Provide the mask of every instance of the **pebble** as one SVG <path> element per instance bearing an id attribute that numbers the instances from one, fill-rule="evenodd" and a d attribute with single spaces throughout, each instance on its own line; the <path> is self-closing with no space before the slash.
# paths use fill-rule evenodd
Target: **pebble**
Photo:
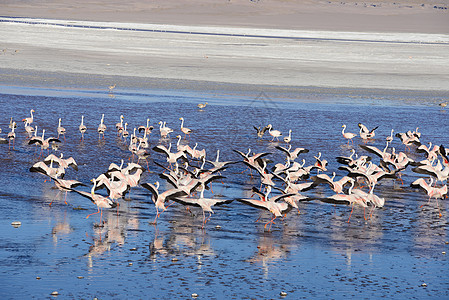
<path id="1" fill-rule="evenodd" d="M 10 224 L 14 227 L 17 228 L 21 226 L 21 222 L 19 221 L 14 221 Z"/>
<path id="2" fill-rule="evenodd" d="M 287 293 L 283 291 L 281 293 L 280 291 L 280 296 L 284 297 L 287 296 Z"/>
<path id="3" fill-rule="evenodd" d="M 194 293 L 191 295 L 193 298 L 197 298 L 198 296 L 198 294 Z"/>
<path id="4" fill-rule="evenodd" d="M 50 294 L 53 296 L 57 296 L 60 294 L 56 291 L 55 291 Z"/>

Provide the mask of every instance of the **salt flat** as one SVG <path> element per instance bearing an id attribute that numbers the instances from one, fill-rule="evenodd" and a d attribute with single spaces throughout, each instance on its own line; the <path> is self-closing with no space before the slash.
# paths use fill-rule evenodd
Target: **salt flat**
<path id="1" fill-rule="evenodd" d="M 102 77 L 129 76 L 150 79 L 187 80 L 242 84 L 293 87 L 361 88 L 439 91 L 446 91 L 449 78 L 449 34 L 391 33 L 376 33 L 247 28 L 207 26 L 191 26 L 79 21 L 65 21 L 36 19 L 34 24 L 0 22 L 0 37 L 4 51 L 0 58 L 2 73 L 0 84 L 20 83 L 20 71 L 35 72 L 41 74 L 33 80 L 55 80 L 43 74 L 50 72 L 73 74 L 89 74 L 90 80 Z M 62 25 L 46 25 L 40 23 L 49 23 Z M 105 27 L 122 29 L 104 29 Z"/>

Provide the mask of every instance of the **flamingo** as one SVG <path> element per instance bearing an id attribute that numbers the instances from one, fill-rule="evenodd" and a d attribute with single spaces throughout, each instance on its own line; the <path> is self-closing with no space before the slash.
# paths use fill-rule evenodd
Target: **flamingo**
<path id="1" fill-rule="evenodd" d="M 352 183 L 353 179 L 352 178 L 348 176 L 344 176 L 338 180 L 334 181 L 336 174 L 334 171 L 331 178 L 326 174 L 319 174 L 311 178 L 312 180 L 313 181 L 317 184 L 323 183 L 328 184 L 335 193 L 339 194 L 343 193 L 343 188 L 348 184 Z"/>
<path id="2" fill-rule="evenodd" d="M 40 161 L 36 163 L 31 167 L 29 168 L 30 172 L 36 172 L 47 176 L 51 179 L 58 178 L 63 178 L 65 174 L 65 170 L 61 165 L 58 167 L 53 167 L 53 160 L 51 160 L 49 165 L 48 166 L 46 162 Z"/>
<path id="3" fill-rule="evenodd" d="M 255 127 L 253 124 L 253 128 L 257 131 L 257 136 L 261 139 L 263 138 L 264 134 L 268 129 L 268 126 L 264 126 L 262 129 L 259 125 L 259 127 Z"/>
<path id="4" fill-rule="evenodd" d="M 391 129 L 391 133 L 390 136 L 387 136 L 386 139 L 387 142 L 390 143 L 393 141 L 393 137 L 394 129 Z"/>
<path id="5" fill-rule="evenodd" d="M 187 205 L 197 206 L 202 208 L 203 216 L 203 220 L 202 229 L 203 229 L 213 213 L 212 206 L 216 206 L 230 203 L 234 200 L 230 199 L 222 199 L 204 198 L 204 192 L 205 188 L 203 183 L 203 189 L 201 190 L 199 198 L 178 197 L 173 198 L 173 200 L 182 204 Z M 206 219 L 205 212 L 209 212 L 209 215 Z"/>
<path id="6" fill-rule="evenodd" d="M 124 126 L 122 133 L 122 137 L 124 138 L 124 142 L 126 142 L 127 138 L 129 135 L 129 131 L 127 131 L 127 127 L 128 123 L 125 123 Z"/>
<path id="7" fill-rule="evenodd" d="M 44 159 L 44 163 L 48 164 L 52 161 L 56 162 L 60 166 L 66 169 L 70 166 L 71 167 L 75 170 L 78 170 L 78 166 L 77 166 L 76 162 L 73 157 L 70 157 L 66 159 L 63 158 L 63 153 L 60 153 L 60 157 L 58 157 L 53 154 L 51 154 Z"/>
<path id="8" fill-rule="evenodd" d="M 109 93 L 112 93 L 114 88 L 116 87 L 116 84 L 112 84 L 114 85 L 111 85 L 108 87 L 109 91 Z"/>
<path id="9" fill-rule="evenodd" d="M 220 150 L 218 148 L 215 161 L 206 160 L 206 161 L 214 166 L 210 171 L 212 172 L 217 171 L 219 171 L 225 169 L 228 165 L 237 163 L 237 161 L 219 161 L 220 154 Z"/>
<path id="10" fill-rule="evenodd" d="M 290 134 L 286 137 L 284 137 L 284 142 L 286 143 L 290 143 L 291 139 L 291 135 L 292 131 L 290 128 L 289 133 Z"/>
<path id="11" fill-rule="evenodd" d="M 28 136 L 28 138 L 32 138 L 31 137 L 34 133 L 35 132 L 35 128 L 31 126 L 26 122 L 24 123 L 25 127 L 25 131 L 27 132 Z"/>
<path id="12" fill-rule="evenodd" d="M 100 136 L 103 135 L 103 139 L 105 139 L 105 136 L 104 136 L 106 128 L 106 125 L 104 125 L 104 114 L 102 114 L 101 120 L 99 125 L 97 129 L 97 130 L 99 134 L 99 138 L 100 140 Z"/>
<path id="13" fill-rule="evenodd" d="M 175 136 L 178 138 L 177 145 L 177 150 L 180 151 L 186 152 L 190 154 L 191 154 L 193 149 L 188 145 L 182 145 L 181 143 L 181 139 L 182 139 L 181 135 L 180 135 Z"/>
<path id="14" fill-rule="evenodd" d="M 168 137 L 169 134 L 173 132 L 174 131 L 170 128 L 166 126 L 166 122 L 159 121 L 160 127 L 160 132 L 161 138 L 165 138 Z"/>
<path id="15" fill-rule="evenodd" d="M 71 189 L 82 196 L 87 198 L 91 200 L 97 207 L 98 211 L 94 213 L 92 213 L 86 216 L 86 219 L 90 217 L 92 215 L 100 213 L 100 224 L 102 224 L 102 216 L 103 208 L 112 208 L 117 207 L 117 203 L 113 201 L 108 197 L 105 197 L 101 195 L 97 194 L 95 194 L 95 190 L 97 185 L 97 182 L 95 178 L 94 178 L 90 180 L 93 182 L 93 186 L 90 193 L 73 189 Z"/>
<path id="16" fill-rule="evenodd" d="M 183 126 L 184 124 L 184 119 L 185 118 L 181 117 L 178 119 L 181 120 L 181 130 L 185 135 L 185 139 L 188 134 L 189 136 L 190 139 L 190 135 L 192 132 L 192 130 L 188 128 Z"/>
<path id="17" fill-rule="evenodd" d="M 268 185 L 266 194 L 261 193 L 257 193 L 261 199 L 261 200 L 254 199 L 238 198 L 238 201 L 251 206 L 268 210 L 273 214 L 273 218 L 264 225 L 265 230 L 268 224 L 270 224 L 269 230 L 271 230 L 271 225 L 274 224 L 274 220 L 278 217 L 282 217 L 284 213 L 288 212 L 292 207 L 286 202 L 280 200 L 287 197 L 296 195 L 291 193 L 274 196 L 269 198 L 269 195 L 271 191 L 271 187 Z M 253 189 L 253 191 L 257 191 L 257 189 Z"/>
<path id="18" fill-rule="evenodd" d="M 56 142 L 61 143 L 61 142 L 58 138 L 52 137 L 45 139 L 45 129 L 43 129 L 42 136 L 40 137 L 32 137 L 28 143 L 29 145 L 34 144 L 40 144 L 41 146 L 41 153 L 42 155 L 42 151 L 47 149 L 50 147 L 50 143 L 54 143 Z"/>
<path id="19" fill-rule="evenodd" d="M 33 112 L 35 112 L 33 108 L 32 110 L 31 108 L 30 113 L 31 116 L 27 118 L 22 119 L 22 121 L 29 124 L 30 126 L 33 123 L 34 119 Z"/>
<path id="20" fill-rule="evenodd" d="M 13 122 L 13 125 L 10 132 L 8 133 L 7 137 L 9 140 L 9 150 L 10 148 L 11 140 L 13 144 L 13 149 L 15 149 L 14 147 L 16 134 L 15 133 L 16 124 L 17 123 Z"/>
<path id="21" fill-rule="evenodd" d="M 154 128 L 154 127 L 149 125 L 150 120 L 148 117 L 147 120 L 146 126 L 140 126 L 139 125 L 138 130 L 140 134 L 143 130 L 146 135 L 150 135 L 152 131 Z"/>
<path id="22" fill-rule="evenodd" d="M 431 199 L 431 198 L 435 198 L 437 202 L 437 205 L 439 213 L 439 216 L 441 219 L 442 215 L 439 207 L 438 200 L 440 198 L 447 198 L 447 191 L 448 193 L 447 185 L 445 184 L 441 187 L 432 187 L 433 179 L 434 178 L 430 178 L 430 183 L 428 183 L 422 178 L 420 178 L 416 180 L 411 184 L 411 187 L 424 189 L 429 197 L 429 203 Z M 423 206 L 422 204 L 421 207 Z"/>
<path id="23" fill-rule="evenodd" d="M 120 117 L 120 122 L 116 123 L 115 127 L 116 127 L 117 132 L 117 136 L 118 136 L 122 133 L 124 128 L 123 127 L 123 123 L 124 117 L 122 114 Z"/>
<path id="24" fill-rule="evenodd" d="M 352 207 L 349 218 L 348 217 L 347 223 L 349 223 L 353 212 L 354 206 L 356 204 L 365 208 L 368 206 L 366 200 L 361 197 L 360 193 L 354 193 L 352 192 L 354 185 L 355 181 L 351 181 L 351 186 L 348 191 L 348 194 L 337 193 L 327 198 L 336 201 L 343 201 L 348 202 L 350 203 Z M 357 190 L 360 191 L 362 190 Z"/>
<path id="25" fill-rule="evenodd" d="M 64 135 L 64 140 L 66 140 L 65 136 L 66 130 L 65 128 L 61 126 L 62 119 L 60 117 L 58 121 L 59 122 L 58 125 L 57 129 L 58 135 L 58 140 L 61 134 Z"/>
<path id="26" fill-rule="evenodd" d="M 279 137 L 283 135 L 282 134 L 279 130 L 272 130 L 272 126 L 270 123 L 268 126 L 268 130 L 269 134 L 273 137 L 271 141 L 272 141 L 276 138 L 279 142 Z"/>
<path id="27" fill-rule="evenodd" d="M 356 135 L 357 137 L 357 135 L 353 133 L 345 132 L 346 128 L 346 125 L 345 124 L 341 126 L 343 127 L 342 133 L 343 137 L 347 139 L 348 141 L 348 145 L 350 139 L 353 144 L 353 140 L 352 140 Z"/>
<path id="28" fill-rule="evenodd" d="M 251 151 L 250 147 L 248 150 L 248 153 L 246 154 L 238 150 L 233 149 L 233 151 L 237 153 L 243 157 L 243 161 L 250 169 L 254 169 L 257 170 L 262 163 L 262 161 L 261 163 L 263 157 L 272 154 L 267 152 L 255 154 L 251 156 L 250 155 Z"/>
<path id="29" fill-rule="evenodd" d="M 142 183 L 141 186 L 149 190 L 152 194 L 152 200 L 155 204 L 156 210 L 156 215 L 155 219 L 153 223 L 156 224 L 157 220 L 157 219 L 161 213 L 167 209 L 168 208 L 164 205 L 166 201 L 171 199 L 187 195 L 186 192 L 179 189 L 170 189 L 165 191 L 161 193 L 159 193 L 159 182 L 158 180 L 155 184 L 155 185 L 148 183 Z M 163 210 L 160 213 L 159 210 Z"/>
<path id="30" fill-rule="evenodd" d="M 84 115 L 82 115 L 81 124 L 79 126 L 79 130 L 81 134 L 82 135 L 81 140 L 84 140 L 84 134 L 87 130 L 87 128 L 84 124 Z"/>
<path id="31" fill-rule="evenodd" d="M 205 102 L 203 105 L 203 103 L 199 103 L 197 106 L 200 110 L 204 109 L 206 107 L 208 103 L 209 102 Z"/>
<path id="32" fill-rule="evenodd" d="M 66 202 L 67 197 L 67 193 L 72 190 L 73 190 L 73 188 L 80 186 L 84 186 L 86 185 L 81 182 L 76 180 L 65 180 L 61 178 L 54 177 L 52 178 L 54 181 L 55 185 L 59 190 L 59 192 L 57 193 L 64 192 L 65 192 L 64 201 L 64 202 L 67 206 L 67 200 Z M 50 202 L 49 206 L 51 206 L 53 201 L 51 202 Z"/>
<path id="33" fill-rule="evenodd" d="M 360 136 L 365 142 L 369 139 L 371 139 L 375 136 L 375 132 L 374 131 L 379 127 L 377 126 L 370 131 L 366 126 L 361 123 L 358 123 L 358 125 L 360 129 Z"/>
<path id="34" fill-rule="evenodd" d="M 176 153 L 169 152 L 171 151 L 171 145 L 170 143 L 168 150 L 165 146 L 161 145 L 160 145 L 153 147 L 153 150 L 157 152 L 162 153 L 166 155 L 167 159 L 166 159 L 168 163 L 173 164 L 177 162 L 177 160 L 181 158 L 182 159 L 186 161 L 188 160 L 186 155 L 184 151 L 179 151 Z"/>
<path id="35" fill-rule="evenodd" d="M 281 146 L 275 146 L 275 148 L 284 152 L 287 156 L 287 158 L 293 161 L 297 158 L 299 154 L 306 153 L 310 152 L 309 151 L 309 150 L 304 148 L 298 147 L 296 148 L 292 151 L 290 151 L 292 147 L 290 144 L 288 148 L 285 148 Z"/>

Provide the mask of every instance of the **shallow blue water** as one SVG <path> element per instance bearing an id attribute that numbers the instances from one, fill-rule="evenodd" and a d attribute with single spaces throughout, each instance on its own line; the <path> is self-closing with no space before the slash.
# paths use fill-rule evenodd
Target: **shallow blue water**
<path id="1" fill-rule="evenodd" d="M 259 142 L 252 127 L 271 124 L 285 134 L 292 128 L 292 147 L 307 147 L 311 152 L 301 155 L 309 166 L 319 152 L 329 161 L 328 172 L 344 175 L 335 159 L 339 155 L 349 155 L 353 146 L 360 155 L 365 153 L 358 146 L 360 140 L 348 145 L 341 135 L 342 124 L 347 124 L 347 131 L 358 132 L 359 121 L 370 127 L 380 126 L 371 144 L 381 148 L 391 129 L 401 133 L 419 127 L 422 142 L 449 145 L 447 112 L 439 108 L 437 99 L 396 95 L 291 95 L 281 99 L 260 91 L 248 92 L 243 95 L 216 92 L 164 91 L 116 91 L 112 96 L 100 91 L 82 91 L 3 87 L 0 96 L 2 138 L 6 136 L 10 116 L 18 123 L 15 150 L 8 150 L 8 145 L 1 145 L 0 238 L 0 295 L 1 299 L 46 298 L 55 290 L 64 298 L 188 298 L 195 292 L 202 299 L 224 298 L 279 299 L 281 290 L 287 293 L 286 299 L 309 298 L 441 298 L 449 297 L 449 281 L 445 275 L 449 264 L 443 252 L 448 250 L 448 205 L 446 200 L 440 202 L 443 217 L 439 218 L 435 201 L 420 208 L 427 200 L 425 193 L 410 188 L 409 184 L 420 176 L 408 170 L 403 173 L 404 185 L 385 179 L 376 189 L 376 193 L 386 199 L 385 207 L 374 212 L 373 218 L 365 222 L 361 208 L 356 208 L 348 225 L 350 206 L 327 204 L 318 200 L 333 194 L 328 187 L 322 186 L 305 193 L 314 200 L 300 205 L 301 214 L 291 210 L 286 219 L 277 221 L 270 232 L 265 232 L 263 224 L 269 220 L 269 214 L 235 201 L 229 205 L 217 207 L 205 230 L 201 230 L 202 214 L 193 207 L 194 217 L 177 203 L 162 214 L 156 227 L 148 223 L 154 219 L 155 211 L 148 192 L 142 188 L 132 188 L 129 201 L 122 201 L 118 212 L 114 209 L 104 212 L 106 227 L 96 227 L 98 214 L 86 219 L 86 215 L 96 211 L 96 207 L 88 200 L 73 193 L 67 194 L 68 206 L 42 175 L 28 172 L 40 152 L 27 144 L 21 119 L 29 116 L 30 109 L 34 109 L 39 133 L 45 128 L 47 133 L 55 136 L 59 117 L 67 131 L 67 139 L 58 151 L 76 159 L 80 170 L 68 170 L 65 179 L 76 179 L 86 183 L 106 170 L 111 162 L 127 161 L 130 155 L 125 144 L 116 137 L 114 127 L 122 113 L 129 130 L 145 124 L 148 117 L 156 128 L 150 139 L 152 147 L 160 142 L 157 131 L 159 120 L 176 130 L 171 141 L 175 147 L 181 116 L 185 118 L 185 126 L 193 130 L 189 143 L 207 151 L 208 158 L 213 160 L 219 148 L 221 160 L 238 160 L 238 155 L 231 149 L 273 152 L 270 157 L 275 163 L 284 161 L 284 157 L 267 136 Z M 213 184 L 214 195 L 232 199 L 251 196 L 250 187 L 261 185 L 257 178 L 251 178 L 243 165 L 234 165 L 224 172 L 225 180 Z M 141 181 L 155 183 L 161 170 L 153 161 L 164 163 L 163 157 L 153 151 L 149 170 Z M 105 141 L 99 141 L 96 129 L 104 112 L 107 128 Z M 83 114 L 88 131 L 82 143 L 78 130 Z M 392 146 L 404 152 L 404 146 L 396 138 Z M 200 112 L 195 105 L 206 101 L 210 104 Z M 12 228 L 11 221 L 22 221 L 22 227 Z M 418 160 L 423 156 L 411 150 L 409 154 Z M 88 191 L 91 186 L 78 188 Z M 254 222 L 261 215 L 261 222 Z"/>

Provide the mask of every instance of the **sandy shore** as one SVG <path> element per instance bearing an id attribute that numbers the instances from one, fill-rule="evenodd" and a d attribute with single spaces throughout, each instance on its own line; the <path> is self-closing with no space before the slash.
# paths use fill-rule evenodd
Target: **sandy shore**
<path id="1" fill-rule="evenodd" d="M 230 1 L 191 2 L 191 6 L 177 6 L 174 1 L 158 2 L 148 5 L 135 1 L 124 7 L 113 1 L 100 9 L 99 2 L 91 1 L 81 8 L 80 2 L 71 6 L 64 2 L 59 3 L 33 1 L 23 4 L 4 2 L 0 4 L 4 15 L 33 17 L 33 24 L 17 23 L 28 19 L 2 18 L 0 24 L 0 37 L 3 52 L 0 56 L 0 85 L 21 85 L 83 87 L 107 85 L 114 83 L 124 88 L 152 88 L 173 85 L 190 88 L 219 88 L 226 84 L 249 88 L 253 86 L 269 86 L 281 89 L 315 88 L 354 89 L 418 90 L 445 93 L 449 90 L 447 83 L 449 79 L 449 40 L 448 11 L 444 2 L 423 1 L 423 5 L 410 1 L 408 6 L 381 1 L 362 6 L 352 0 L 343 5 L 336 2 L 309 1 L 299 4 L 291 0 L 277 6 L 275 1 Z M 308 15 L 320 14 L 313 22 L 300 18 L 300 10 Z M 347 20 L 351 25 L 327 17 L 331 15 L 344 18 L 345 14 L 352 15 Z M 357 22 L 356 18 L 362 18 L 365 22 Z M 294 15 L 296 21 L 288 20 Z M 257 19 L 265 16 L 264 22 Z M 245 16 L 246 24 L 241 23 Z"/>

